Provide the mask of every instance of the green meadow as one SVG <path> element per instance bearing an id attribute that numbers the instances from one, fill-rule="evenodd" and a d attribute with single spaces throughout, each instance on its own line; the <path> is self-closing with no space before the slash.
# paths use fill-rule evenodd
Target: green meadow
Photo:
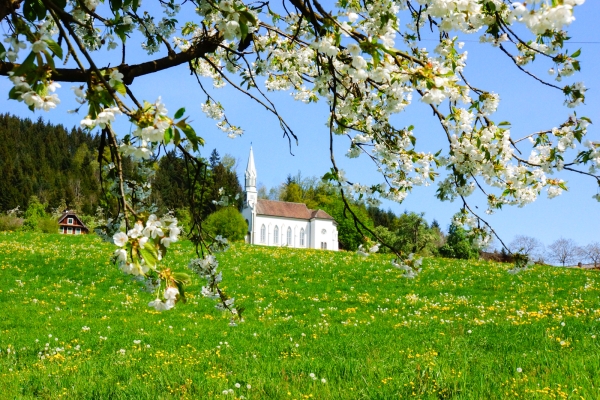
<path id="1" fill-rule="evenodd" d="M 109 262 L 114 247 L 93 236 L 73 236 L 0 233 L 0 398 L 147 399 L 242 399 L 503 399 L 509 397 L 529 399 L 600 399 L 600 273 L 593 271 L 539 266 L 515 276 L 507 273 L 509 265 L 475 261 L 424 259 L 423 272 L 414 280 L 402 279 L 401 272 L 391 267 L 389 256 L 375 254 L 365 259 L 353 253 L 254 247 L 238 244 L 219 256 L 225 290 L 245 309 L 245 322 L 230 327 L 227 315 L 215 309 L 215 303 L 198 295 L 203 282 L 195 280 L 188 292 L 188 302 L 162 314 L 146 306 L 153 296 L 140 290 L 140 285 L 123 274 Z M 193 254 L 190 243 L 176 243 L 164 262 L 182 272 Z"/>

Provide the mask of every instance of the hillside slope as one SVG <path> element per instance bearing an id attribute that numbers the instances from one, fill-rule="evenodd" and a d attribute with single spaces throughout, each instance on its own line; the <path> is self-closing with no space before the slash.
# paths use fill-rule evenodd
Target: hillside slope
<path id="1" fill-rule="evenodd" d="M 154 398 L 343 399 L 431 398 L 498 399 L 516 395 L 526 398 L 600 398 L 599 357 L 600 275 L 593 271 L 539 267 L 516 276 L 506 274 L 509 265 L 430 259 L 424 261 L 424 272 L 413 280 L 404 280 L 383 255 L 362 258 L 352 253 L 237 246 L 219 256 L 226 290 L 246 309 L 245 322 L 232 328 L 226 315 L 216 310 L 212 301 L 197 296 L 202 282 L 193 282 L 189 302 L 160 314 L 146 306 L 152 298 L 107 261 L 114 247 L 91 236 L 67 236 L 0 233 L 0 384 L 4 398 Z M 193 251 L 188 243 L 179 243 L 166 261 L 172 268 L 183 270 Z"/>

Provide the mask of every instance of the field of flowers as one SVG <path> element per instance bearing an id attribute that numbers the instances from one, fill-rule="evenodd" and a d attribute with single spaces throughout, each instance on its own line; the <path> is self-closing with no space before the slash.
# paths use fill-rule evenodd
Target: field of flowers
<path id="1" fill-rule="evenodd" d="M 108 261 L 114 247 L 93 236 L 73 236 L 0 233 L 0 398 L 65 398 L 116 399 L 120 398 L 373 399 L 402 398 L 447 399 L 553 398 L 600 399 L 600 275 L 593 271 L 538 266 L 517 276 L 506 273 L 510 266 L 491 263 L 425 259 L 422 273 L 412 281 L 400 277 L 401 271 L 391 268 L 389 256 L 375 255 L 365 258 L 352 253 L 236 246 L 219 256 L 226 291 L 235 296 L 237 305 L 245 307 L 245 322 L 230 327 L 228 316 L 215 309 L 213 301 L 199 297 L 200 281 L 190 288 L 188 303 L 161 314 L 146 305 L 153 298 Z M 179 242 L 167 258 L 173 269 L 183 270 L 192 254 L 191 245 Z"/>

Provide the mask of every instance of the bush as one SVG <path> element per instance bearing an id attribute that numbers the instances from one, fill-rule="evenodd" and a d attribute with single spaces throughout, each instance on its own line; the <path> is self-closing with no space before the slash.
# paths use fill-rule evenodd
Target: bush
<path id="1" fill-rule="evenodd" d="M 58 233 L 59 231 L 59 225 L 57 220 L 52 217 L 44 217 L 37 220 L 37 230 L 42 232 L 45 233 Z"/>
<path id="2" fill-rule="evenodd" d="M 23 219 L 13 215 L 0 215 L 0 231 L 16 231 L 20 229 L 23 225 Z"/>
<path id="3" fill-rule="evenodd" d="M 467 233 L 464 228 L 451 224 L 446 244 L 439 248 L 439 253 L 442 257 L 464 259 L 475 259 L 479 257 L 479 250 L 471 241 L 469 237 L 468 239 Z"/>
<path id="4" fill-rule="evenodd" d="M 231 241 L 236 241 L 243 240 L 247 234 L 248 228 L 247 223 L 239 211 L 233 207 L 225 207 L 209 215 L 202 226 L 213 236 L 221 235 Z"/>
<path id="5" fill-rule="evenodd" d="M 47 217 L 45 209 L 46 209 L 46 205 L 40 202 L 37 196 L 30 196 L 28 207 L 24 214 L 25 219 L 23 228 L 26 230 L 31 231 L 37 230 L 39 221 Z M 57 226 L 56 232 L 58 232 L 58 228 Z"/>
<path id="6" fill-rule="evenodd" d="M 94 230 L 98 225 L 98 224 L 95 217 L 94 216 L 86 215 L 79 215 L 80 218 L 83 223 L 92 233 Z"/>

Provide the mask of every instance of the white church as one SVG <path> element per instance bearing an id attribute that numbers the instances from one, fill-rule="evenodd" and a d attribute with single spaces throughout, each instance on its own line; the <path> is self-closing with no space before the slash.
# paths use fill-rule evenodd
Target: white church
<path id="1" fill-rule="evenodd" d="M 302 203 L 287 202 L 258 199 L 256 184 L 257 176 L 252 148 L 251 146 L 247 167 L 245 173 L 245 201 L 242 213 L 248 224 L 248 234 L 246 238 L 247 243 L 271 246 L 283 246 L 297 248 L 310 248 L 315 249 L 338 250 L 338 234 L 336 221 L 323 210 L 312 210 Z"/>

